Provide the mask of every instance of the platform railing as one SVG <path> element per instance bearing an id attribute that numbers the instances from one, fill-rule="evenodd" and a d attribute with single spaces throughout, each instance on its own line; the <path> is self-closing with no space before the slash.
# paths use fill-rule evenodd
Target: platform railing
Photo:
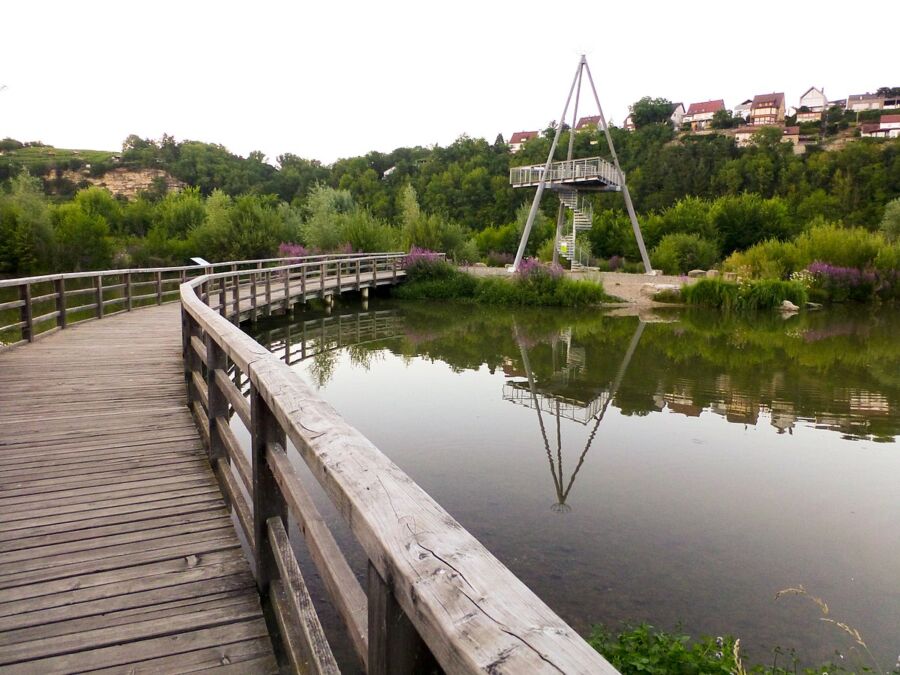
<path id="1" fill-rule="evenodd" d="M 189 402 L 220 484 L 248 545 L 259 590 L 274 617 L 276 633 L 295 672 L 337 672 L 337 666 L 308 593 L 287 532 L 295 521 L 337 616 L 341 618 L 363 669 L 370 673 L 448 672 L 453 673 L 613 673 L 618 672 L 428 495 L 357 430 L 346 423 L 298 374 L 234 324 L 253 307 L 247 297 L 236 301 L 221 289 L 248 287 L 256 271 L 240 271 L 202 275 L 181 285 L 184 370 Z M 287 266 L 279 270 L 297 293 L 326 295 L 396 281 L 403 272 L 404 258 L 388 254 Z M 322 517 L 294 464 L 302 461 L 330 499 L 369 559 L 361 584 Z M 230 426 L 235 415 L 249 431 L 249 447 L 243 447 Z M 250 384 L 248 398 L 231 378 Z"/>
<path id="2" fill-rule="evenodd" d="M 546 183 L 561 182 L 576 182 L 599 181 L 613 187 L 618 187 L 621 183 L 618 172 L 613 164 L 599 157 L 553 162 L 544 179 Z M 545 173 L 545 166 L 541 164 L 528 166 L 510 168 L 510 184 L 514 186 L 536 185 Z"/>
<path id="3" fill-rule="evenodd" d="M 32 341 L 38 338 L 82 321 L 102 318 L 144 306 L 178 301 L 179 285 L 200 275 L 221 271 L 264 270 L 286 265 L 301 258 L 266 258 L 213 263 L 203 266 L 196 265 L 108 270 L 55 274 L 5 279 L 0 279 L 0 349 Z M 334 254 L 303 257 L 305 262 L 321 262 L 335 258 Z M 367 254 L 340 254 L 345 261 L 368 255 Z"/>

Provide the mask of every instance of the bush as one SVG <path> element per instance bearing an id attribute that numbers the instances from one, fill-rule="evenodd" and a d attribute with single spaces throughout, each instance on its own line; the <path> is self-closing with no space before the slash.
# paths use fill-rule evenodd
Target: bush
<path id="1" fill-rule="evenodd" d="M 635 627 L 627 625 L 614 635 L 603 627 L 596 627 L 588 642 L 624 675 L 656 673 L 676 673 L 683 674 L 696 673 L 729 675 L 737 671 L 733 638 L 704 638 L 692 642 L 687 635 L 662 632 L 647 624 L 641 624 Z"/>
<path id="2" fill-rule="evenodd" d="M 820 262 L 815 262 L 809 266 L 808 270 L 813 278 L 813 286 L 824 294 L 825 298 L 833 302 L 843 302 L 850 301 L 863 302 L 871 300 L 875 295 L 878 285 L 878 275 L 873 271 L 865 271 L 855 268 L 839 267 Z"/>
<path id="3" fill-rule="evenodd" d="M 833 224 L 823 224 L 814 227 L 797 237 L 795 241 L 799 251 L 799 256 L 804 266 L 818 261 L 841 267 L 852 267 L 860 269 L 870 268 L 879 252 L 886 244 L 882 236 L 859 227 L 843 227 Z"/>
<path id="4" fill-rule="evenodd" d="M 785 299 L 799 306 L 805 304 L 808 298 L 807 289 L 798 281 L 760 280 L 738 284 L 717 279 L 702 279 L 697 282 L 683 287 L 681 294 L 686 304 L 710 307 L 725 311 L 744 310 L 770 309 L 779 307 Z"/>
<path id="5" fill-rule="evenodd" d="M 478 278 L 460 271 L 445 261 L 432 257 L 434 253 L 426 252 L 407 265 L 407 282 L 393 291 L 395 296 L 402 299 L 469 299 L 482 304 L 536 306 L 559 306 L 574 307 L 600 303 L 606 298 L 601 284 L 584 280 L 572 280 L 564 277 L 562 269 L 542 265 L 534 260 L 525 260 L 520 269 L 512 278 L 494 277 Z"/>
<path id="6" fill-rule="evenodd" d="M 771 239 L 755 245 L 742 252 L 735 252 L 724 261 L 723 268 L 750 278 L 786 279 L 794 272 L 804 267 L 800 259 L 800 252 L 795 243 Z"/>
<path id="7" fill-rule="evenodd" d="M 718 252 L 716 244 L 695 234 L 678 234 L 665 235 L 650 255 L 654 268 L 661 269 L 667 274 L 674 274 L 685 273 L 693 269 L 707 269 L 713 266 L 718 260 Z"/>

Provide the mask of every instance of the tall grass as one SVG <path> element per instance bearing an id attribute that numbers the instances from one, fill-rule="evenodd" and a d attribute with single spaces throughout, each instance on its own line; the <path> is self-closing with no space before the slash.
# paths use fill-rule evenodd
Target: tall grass
<path id="1" fill-rule="evenodd" d="M 759 310 L 777 308 L 786 300 L 800 306 L 807 302 L 808 297 L 806 289 L 802 284 L 793 281 L 767 280 L 752 281 L 739 284 L 718 279 L 702 279 L 697 282 L 682 288 L 681 294 L 685 304 L 709 307 L 729 311 Z"/>

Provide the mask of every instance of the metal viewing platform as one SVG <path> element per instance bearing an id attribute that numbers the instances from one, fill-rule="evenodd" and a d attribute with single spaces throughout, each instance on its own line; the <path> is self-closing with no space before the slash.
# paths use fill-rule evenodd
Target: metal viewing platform
<path id="1" fill-rule="evenodd" d="M 547 170 L 544 164 L 510 168 L 510 184 L 514 187 L 537 187 L 543 177 L 546 187 L 553 190 L 576 188 L 580 190 L 607 191 L 621 191 L 621 175 L 613 164 L 599 157 L 552 162 Z"/>

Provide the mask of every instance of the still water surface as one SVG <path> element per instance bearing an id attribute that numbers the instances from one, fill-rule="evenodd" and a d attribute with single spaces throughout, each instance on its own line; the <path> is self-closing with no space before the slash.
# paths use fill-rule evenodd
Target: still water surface
<path id="1" fill-rule="evenodd" d="M 292 322 L 261 323 L 250 329 L 255 338 L 292 364 L 353 425 L 357 427 L 579 632 L 588 633 L 592 624 L 646 621 L 670 630 L 680 623 L 689 634 L 740 636 L 752 662 L 770 662 L 773 646 L 794 649 L 806 664 L 833 658 L 835 650 L 854 659 L 850 638 L 822 620 L 816 605 L 802 597 L 773 598 L 779 589 L 800 585 L 829 603 L 831 617 L 859 629 L 885 670 L 893 666 L 900 652 L 900 314 L 896 310 L 859 313 L 837 310 L 790 317 L 763 315 L 741 320 L 700 313 L 615 318 L 593 312 L 521 311 L 453 305 L 433 306 L 382 300 L 362 312 L 346 306 L 330 316 L 307 313 Z"/>

